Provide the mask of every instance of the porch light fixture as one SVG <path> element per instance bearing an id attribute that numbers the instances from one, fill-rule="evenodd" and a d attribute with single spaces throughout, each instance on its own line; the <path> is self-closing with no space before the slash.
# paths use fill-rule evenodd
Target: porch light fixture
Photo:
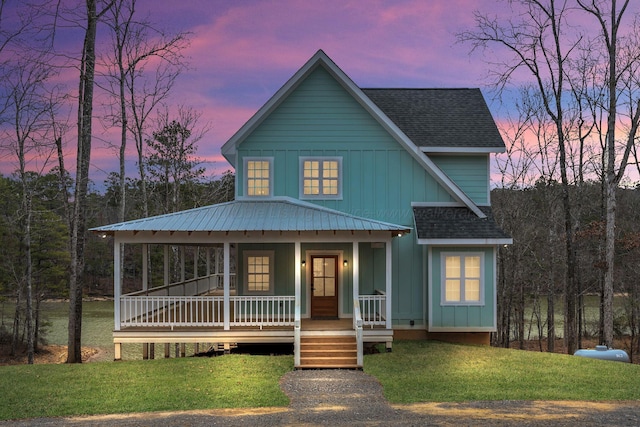
<path id="1" fill-rule="evenodd" d="M 302 260 L 301 262 L 301 266 L 304 267 L 306 266 L 306 260 Z"/>
<path id="2" fill-rule="evenodd" d="M 348 267 L 348 261 L 345 259 L 343 262 L 343 266 L 346 267 Z"/>

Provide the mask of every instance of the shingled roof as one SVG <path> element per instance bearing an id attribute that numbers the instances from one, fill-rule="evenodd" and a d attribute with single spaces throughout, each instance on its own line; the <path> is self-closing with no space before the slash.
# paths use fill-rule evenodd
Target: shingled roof
<path id="1" fill-rule="evenodd" d="M 429 149 L 434 148 L 475 148 L 504 150 L 505 145 L 480 90 L 476 88 L 467 89 L 361 89 L 418 147 Z"/>
<path id="2" fill-rule="evenodd" d="M 491 207 L 486 206 L 480 207 L 487 218 L 480 218 L 466 207 L 433 207 L 413 206 L 414 218 L 418 241 L 421 244 L 443 244 L 460 242 L 484 244 L 512 244 L 512 238 L 499 227 L 494 219 Z"/>

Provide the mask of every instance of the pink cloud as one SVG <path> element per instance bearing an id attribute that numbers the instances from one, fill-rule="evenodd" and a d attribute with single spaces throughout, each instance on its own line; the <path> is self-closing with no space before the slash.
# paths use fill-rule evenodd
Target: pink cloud
<path id="1" fill-rule="evenodd" d="M 479 8 L 488 13 L 510 16 L 511 12 L 507 3 L 481 2 L 468 0 L 432 1 L 417 0 L 391 1 L 379 0 L 359 1 L 332 0 L 324 1 L 288 0 L 231 2 L 223 0 L 194 0 L 178 2 L 171 0 L 141 2 L 141 15 L 149 14 L 152 20 L 172 28 L 192 32 L 191 45 L 183 52 L 189 59 L 190 69 L 181 75 L 168 103 L 171 109 L 182 103 L 202 112 L 202 122 L 210 124 L 211 130 L 200 143 L 199 155 L 216 175 L 231 167 L 220 156 L 220 148 L 318 49 L 322 49 L 361 87 L 478 87 L 489 83 L 485 78 L 487 66 L 479 55 L 469 56 L 470 46 L 457 44 L 455 34 L 474 26 L 473 9 Z M 117 170 L 117 159 L 109 145 L 119 144 L 119 133 L 115 130 L 105 131 L 96 121 L 93 159 L 94 179 L 100 183 L 108 173 Z M 77 70 L 69 69 L 58 77 L 72 96 L 77 90 Z M 68 167 L 75 167 L 75 139 L 72 128 L 67 136 Z M 135 174 L 135 151 L 130 141 L 127 173 Z M 77 52 L 77 37 L 68 42 L 68 52 Z M 100 103 L 105 97 L 98 94 L 95 113 L 97 118 L 101 113 Z M 76 106 L 72 105 L 69 116 L 72 124 Z"/>

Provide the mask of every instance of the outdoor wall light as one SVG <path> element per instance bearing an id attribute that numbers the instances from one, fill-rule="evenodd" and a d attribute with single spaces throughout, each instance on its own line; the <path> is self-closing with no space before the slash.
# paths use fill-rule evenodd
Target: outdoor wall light
<path id="1" fill-rule="evenodd" d="M 345 259 L 343 262 L 343 266 L 346 267 L 348 267 L 348 261 Z"/>
<path id="2" fill-rule="evenodd" d="M 301 266 L 304 267 L 306 266 L 306 261 L 304 260 L 301 261 Z"/>

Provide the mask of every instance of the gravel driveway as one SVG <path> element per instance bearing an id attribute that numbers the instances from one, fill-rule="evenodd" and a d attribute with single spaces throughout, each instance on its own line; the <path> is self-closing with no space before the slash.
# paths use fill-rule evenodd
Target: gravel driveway
<path id="1" fill-rule="evenodd" d="M 640 402 L 545 402 L 511 401 L 451 403 L 429 403 L 409 405 L 391 405 L 384 399 L 380 383 L 374 378 L 360 371 L 336 370 L 306 370 L 289 372 L 281 380 L 281 387 L 291 400 L 289 407 L 230 410 L 210 410 L 179 412 L 161 412 L 83 417 L 35 419 L 0 422 L 0 426 L 14 427 L 39 426 L 127 426 L 131 427 L 152 426 L 284 426 L 388 426 L 455 426 L 465 425 L 484 426 L 599 426 L 604 424 L 620 426 L 640 426 Z"/>

